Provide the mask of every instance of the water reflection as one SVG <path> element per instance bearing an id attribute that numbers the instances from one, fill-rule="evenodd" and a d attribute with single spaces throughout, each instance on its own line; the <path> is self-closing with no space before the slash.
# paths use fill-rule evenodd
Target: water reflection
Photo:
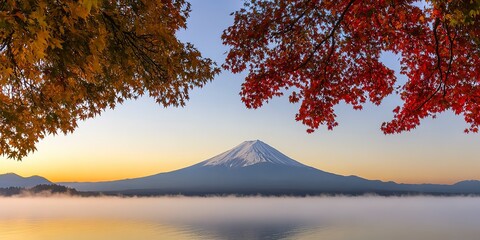
<path id="1" fill-rule="evenodd" d="M 64 239 L 79 240 L 87 239 L 91 240 L 110 239 L 123 239 L 127 240 L 142 239 L 178 239 L 253 239 L 291 239 L 298 234 L 306 229 L 301 226 L 262 223 L 264 224 L 233 223 L 229 223 L 217 225 L 194 225 L 173 226 L 158 222 L 148 222 L 107 219 L 57 219 L 53 220 L 17 221 L 0 221 L 0 239 L 19 240 L 31 239 L 46 240 L 57 240 Z"/>
<path id="2" fill-rule="evenodd" d="M 19 222 L 18 221 L 10 222 L 0 221 L 0 239 L 19 240 L 25 240 L 29 239 L 36 240 L 59 240 L 63 239 L 76 240 L 82 240 L 86 239 L 91 240 L 118 239 L 158 239 L 160 235 L 164 239 L 192 239 L 187 236 L 182 236 L 181 231 L 171 226 L 154 224 L 147 222 L 108 219 L 56 219 L 50 220 L 46 219 L 44 220 L 25 221 Z"/>
<path id="3" fill-rule="evenodd" d="M 209 236 L 209 239 L 226 239 L 230 240 L 241 239 L 291 239 L 300 233 L 315 229 L 311 226 L 302 225 L 298 223 L 247 223 L 233 223 L 229 223 L 214 225 L 209 225 L 189 226 L 189 230 L 193 236 Z"/>
<path id="4" fill-rule="evenodd" d="M 0 239 L 22 240 L 26 239 L 41 240 L 74 239 L 118 239 L 122 240 L 137 239 L 329 239 L 428 239 L 436 240 L 451 239 L 477 239 L 480 234 L 480 198 L 432 198 L 428 197 L 394 198 L 365 197 L 351 198 L 344 197 L 308 198 L 190 198 L 174 197 L 172 198 L 82 198 L 10 198 L 0 199 Z"/>

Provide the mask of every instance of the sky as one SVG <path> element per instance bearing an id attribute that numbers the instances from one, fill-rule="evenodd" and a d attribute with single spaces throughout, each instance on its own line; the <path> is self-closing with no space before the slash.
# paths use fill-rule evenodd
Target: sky
<path id="1" fill-rule="evenodd" d="M 461 117 L 449 112 L 440 115 L 435 119 L 425 119 L 416 130 L 395 135 L 384 135 L 380 129 L 381 123 L 392 119 L 394 107 L 403 104 L 398 96 L 393 95 L 386 98 L 381 106 L 366 105 L 363 111 L 356 111 L 346 104 L 336 107 L 339 125 L 332 132 L 322 127 L 312 134 L 306 134 L 306 127 L 294 120 L 299 104 L 289 104 L 287 97 L 275 98 L 263 107 L 255 110 L 246 109 L 240 99 L 239 92 L 246 73 L 235 75 L 224 71 L 203 88 L 191 91 L 190 100 L 184 108 L 165 108 L 156 104 L 152 98 L 145 97 L 123 103 L 113 110 L 107 110 L 101 116 L 81 122 L 73 134 L 49 136 L 37 143 L 37 151 L 20 161 L 0 157 L 0 174 L 13 172 L 23 176 L 40 175 L 52 181 L 98 181 L 140 177 L 183 168 L 207 159 L 234 147 L 244 141 L 259 139 L 298 161 L 324 171 L 345 175 L 355 175 L 366 178 L 407 183 L 445 183 L 449 184 L 468 179 L 480 179 L 480 134 L 466 134 L 462 132 L 467 126 Z M 204 56 L 212 59 L 220 65 L 224 60 L 227 47 L 222 45 L 220 37 L 223 30 L 233 23 L 230 13 L 241 8 L 243 1 L 191 0 L 192 10 L 188 23 L 188 29 L 177 33 L 180 39 L 194 44 Z M 399 69 L 398 56 L 386 53 L 381 57 L 385 64 L 395 70 Z M 397 75 L 400 83 L 406 79 L 402 76 Z"/>

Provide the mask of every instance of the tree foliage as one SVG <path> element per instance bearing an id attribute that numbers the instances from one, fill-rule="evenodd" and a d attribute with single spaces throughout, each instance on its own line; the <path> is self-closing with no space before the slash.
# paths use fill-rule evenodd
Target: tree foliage
<path id="1" fill-rule="evenodd" d="M 96 116 L 108 107 L 112 108 L 125 100 L 148 94 L 163 106 L 183 106 L 188 98 L 188 91 L 194 87 L 201 87 L 220 71 L 211 60 L 203 57 L 191 44 L 180 42 L 175 35 L 178 30 L 186 27 L 186 22 L 191 6 L 182 0 L 0 0 L 0 155 L 5 155 L 11 158 L 20 159 L 30 152 L 35 150 L 35 143 L 49 134 L 72 132 L 77 126 L 77 121 Z"/>
<path id="2" fill-rule="evenodd" d="M 30 188 L 16 187 L 0 188 L 0 197 L 27 196 L 50 196 L 55 195 L 76 196 L 83 196 L 87 197 L 94 196 L 98 196 L 100 193 L 86 192 L 78 192 L 76 189 L 54 184 L 41 184 Z"/>
<path id="3" fill-rule="evenodd" d="M 360 109 L 367 100 L 378 105 L 385 97 L 394 92 L 399 94 L 404 103 L 393 110 L 394 119 L 382 125 L 381 129 L 387 134 L 411 130 L 420 124 L 420 120 L 448 110 L 462 116 L 470 126 L 464 131 L 478 132 L 480 121 L 480 0 L 455 1 L 447 0 L 435 0 L 427 2 L 427 7 L 419 7 L 419 1 L 409 0 L 338 0 L 249 0 L 242 9 L 234 13 L 234 24 L 225 31 L 223 37 L 224 44 L 231 46 L 224 67 L 235 73 L 247 70 L 248 74 L 241 90 L 242 99 L 248 108 L 258 108 L 273 97 L 288 93 L 290 102 L 301 103 L 296 119 L 309 127 L 307 131 L 312 132 L 322 124 L 331 129 L 338 125 L 334 107 L 342 102 L 352 105 L 354 109 Z M 397 87 L 394 71 L 385 66 L 379 59 L 382 52 L 391 52 L 400 55 L 401 73 L 407 76 L 407 83 Z"/>

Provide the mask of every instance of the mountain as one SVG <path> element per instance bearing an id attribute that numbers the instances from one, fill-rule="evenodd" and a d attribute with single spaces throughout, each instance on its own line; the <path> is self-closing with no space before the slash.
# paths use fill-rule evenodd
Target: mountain
<path id="1" fill-rule="evenodd" d="M 394 182 L 384 182 L 376 180 L 369 180 L 355 176 L 343 176 L 322 171 L 305 165 L 288 157 L 262 141 L 247 141 L 228 151 L 189 167 L 174 171 L 145 177 L 114 181 L 98 182 L 58 183 L 66 186 L 74 188 L 80 191 L 99 191 L 107 193 L 118 193 L 132 195 L 180 194 L 189 195 L 228 194 L 245 194 L 250 195 L 254 194 L 277 195 L 313 195 L 327 193 L 350 194 L 376 193 L 381 194 L 416 194 L 420 193 L 431 194 L 480 194 L 480 182 L 469 182 L 450 185 L 420 184 L 398 184 Z"/>
<path id="2" fill-rule="evenodd" d="M 282 153 L 270 146 L 259 140 L 253 141 L 247 141 L 230 150 L 223 153 L 205 161 L 201 162 L 199 165 L 204 166 L 221 166 L 230 168 L 241 167 L 245 167 L 261 163 L 269 163 L 287 166 L 298 167 L 306 167 L 306 166 L 288 157 Z"/>
<path id="3" fill-rule="evenodd" d="M 53 183 L 44 178 L 39 176 L 23 177 L 13 173 L 9 173 L 5 174 L 0 174 L 0 188 L 17 187 L 28 188 L 33 187 L 37 185 L 44 184 L 51 184 Z"/>

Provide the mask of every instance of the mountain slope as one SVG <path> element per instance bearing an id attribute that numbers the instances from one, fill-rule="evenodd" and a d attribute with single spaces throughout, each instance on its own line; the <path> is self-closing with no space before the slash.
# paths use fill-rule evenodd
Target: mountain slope
<path id="1" fill-rule="evenodd" d="M 165 193 L 200 194 L 228 194 L 233 193 L 264 194 L 268 193 L 275 194 L 283 194 L 307 192 L 313 194 L 324 192 L 362 192 L 381 191 L 394 187 L 392 183 L 385 183 L 378 181 L 372 181 L 353 176 L 346 177 L 326 172 L 301 164 L 261 141 L 247 141 L 228 151 L 189 167 L 174 171 L 140 178 L 92 183 L 59 183 L 83 191 L 108 191 Z"/>
<path id="2" fill-rule="evenodd" d="M 329 193 L 350 194 L 373 193 L 387 194 L 398 193 L 422 193 L 435 194 L 444 193 L 448 194 L 469 193 L 480 194 L 480 182 L 469 182 L 459 183 L 455 185 L 416 184 L 401 184 L 364 179 L 356 176 L 343 176 L 322 171 L 302 164 L 288 157 L 277 150 L 260 141 L 247 141 L 228 151 L 189 167 L 170 172 L 139 178 L 103 182 L 87 183 L 58 183 L 83 191 L 91 191 L 114 192 L 126 194 L 152 195 L 159 194 L 177 194 L 194 195 L 217 194 L 251 194 L 300 195 Z"/>
<path id="3" fill-rule="evenodd" d="M 39 176 L 23 177 L 13 173 L 8 173 L 6 174 L 0 174 L 0 188 L 17 187 L 23 187 L 27 188 L 42 184 L 51 184 L 53 183 L 44 178 Z"/>

